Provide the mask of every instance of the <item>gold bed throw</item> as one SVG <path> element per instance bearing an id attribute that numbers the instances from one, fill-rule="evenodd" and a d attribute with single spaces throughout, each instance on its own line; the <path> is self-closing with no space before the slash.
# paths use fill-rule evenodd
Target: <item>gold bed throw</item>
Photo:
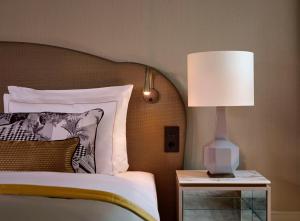
<path id="1" fill-rule="evenodd" d="M 36 196 L 56 198 L 69 199 L 75 199 L 92 200 L 105 202 L 117 205 L 128 210 L 132 212 L 141 218 L 146 221 L 157 221 L 154 217 L 144 210 L 135 204 L 131 202 L 123 197 L 116 194 L 104 191 L 75 188 L 63 187 L 47 186 L 15 184 L 0 184 L 0 195 L 8 195 L 31 196 Z"/>

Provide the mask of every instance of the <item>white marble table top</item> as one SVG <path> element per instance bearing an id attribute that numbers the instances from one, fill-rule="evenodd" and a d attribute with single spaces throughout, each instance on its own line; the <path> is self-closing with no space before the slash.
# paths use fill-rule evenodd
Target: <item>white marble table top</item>
<path id="1" fill-rule="evenodd" d="M 177 170 L 176 173 L 179 184 L 233 184 L 247 184 L 266 185 L 271 183 L 271 182 L 259 173 L 255 171 L 251 170 L 241 170 L 235 171 L 234 175 L 235 177 L 218 178 L 214 177 L 213 178 L 208 175 L 206 170 Z"/>

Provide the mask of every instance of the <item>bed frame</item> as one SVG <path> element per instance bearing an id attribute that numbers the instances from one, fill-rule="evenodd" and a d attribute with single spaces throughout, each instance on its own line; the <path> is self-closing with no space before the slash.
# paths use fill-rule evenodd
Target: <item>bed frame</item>
<path id="1" fill-rule="evenodd" d="M 153 172 L 155 176 L 157 188 L 160 215 L 162 221 L 172 220 L 176 220 L 176 213 L 175 170 L 183 167 L 183 156 L 185 143 L 186 123 L 186 117 L 185 108 L 181 97 L 174 85 L 157 70 L 153 68 L 154 80 L 155 87 L 160 93 L 159 103 L 151 104 L 146 103 L 143 99 L 142 92 L 146 66 L 142 64 L 123 62 L 115 62 L 88 54 L 64 48 L 52 46 L 29 43 L 11 42 L 0 42 L 0 94 L 7 92 L 7 85 L 14 85 L 32 87 L 38 89 L 62 89 L 91 88 L 131 84 L 135 85 L 129 105 L 127 120 L 127 144 L 130 170 Z M 180 151 L 177 153 L 168 153 L 164 152 L 164 126 L 179 126 L 180 130 Z M 3 107 L 2 99 L 0 99 L 0 107 Z"/>

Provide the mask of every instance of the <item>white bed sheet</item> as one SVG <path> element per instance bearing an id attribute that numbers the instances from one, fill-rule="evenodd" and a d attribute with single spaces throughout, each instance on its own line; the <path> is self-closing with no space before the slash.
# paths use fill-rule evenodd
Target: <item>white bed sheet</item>
<path id="1" fill-rule="evenodd" d="M 114 176 L 98 174 L 80 174 L 66 173 L 44 172 L 0 172 L 0 184 L 22 184 L 35 185 L 50 186 L 67 187 L 105 191 L 115 193 L 125 198 L 143 209 L 150 214 L 157 220 L 159 220 L 159 215 L 158 211 L 156 190 L 154 176 L 150 173 L 134 171 L 128 171 Z"/>

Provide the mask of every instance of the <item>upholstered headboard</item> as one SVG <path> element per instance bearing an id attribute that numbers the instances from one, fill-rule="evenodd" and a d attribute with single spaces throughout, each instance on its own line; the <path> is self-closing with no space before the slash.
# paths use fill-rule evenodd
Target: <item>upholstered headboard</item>
<path id="1" fill-rule="evenodd" d="M 0 42 L 0 95 L 7 91 L 7 85 L 14 85 L 30 87 L 40 89 L 63 89 L 90 88 L 131 84 L 135 85 L 129 105 L 127 121 L 127 141 L 130 170 L 148 171 L 154 174 L 156 181 L 160 213 L 162 220 L 175 220 L 176 212 L 175 170 L 182 168 L 185 141 L 186 123 L 186 118 L 184 105 L 180 96 L 174 85 L 159 72 L 153 68 L 155 88 L 160 92 L 160 99 L 158 103 L 153 104 L 149 104 L 144 101 L 142 96 L 142 92 L 144 81 L 145 65 L 125 62 L 115 62 L 81 52 L 63 48 L 29 43 Z M 180 153 L 164 153 L 164 126 L 174 126 L 180 126 Z M 3 107 L 2 99 L 0 99 L 0 107 Z"/>

